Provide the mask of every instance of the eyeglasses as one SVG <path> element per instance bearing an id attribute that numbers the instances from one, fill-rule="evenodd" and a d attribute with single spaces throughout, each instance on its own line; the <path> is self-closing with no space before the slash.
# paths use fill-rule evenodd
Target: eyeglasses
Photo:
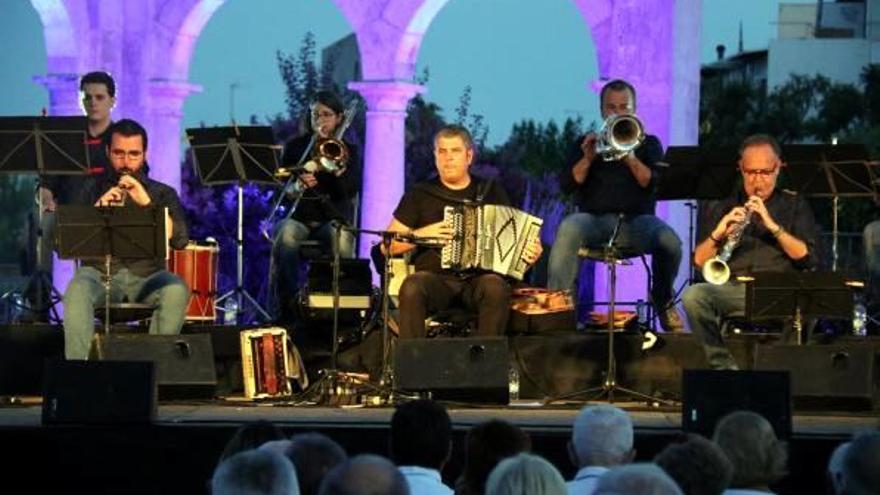
<path id="1" fill-rule="evenodd" d="M 746 176 L 752 178 L 762 177 L 763 178 L 768 178 L 777 172 L 778 167 L 774 167 L 770 169 L 761 169 L 749 170 L 741 169 L 741 172 Z"/>
<path id="2" fill-rule="evenodd" d="M 118 159 L 123 160 L 127 157 L 133 160 L 137 160 L 143 156 L 143 151 L 137 150 L 130 150 L 128 151 L 120 149 L 112 149 L 111 154 L 114 158 Z"/>

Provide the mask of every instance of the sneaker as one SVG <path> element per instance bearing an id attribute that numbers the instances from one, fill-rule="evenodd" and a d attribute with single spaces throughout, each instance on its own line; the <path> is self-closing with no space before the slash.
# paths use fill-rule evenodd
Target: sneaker
<path id="1" fill-rule="evenodd" d="M 680 333 L 684 332 L 684 326 L 680 315 L 676 307 L 670 306 L 659 313 L 658 318 L 662 328 L 665 332 L 672 333 Z"/>

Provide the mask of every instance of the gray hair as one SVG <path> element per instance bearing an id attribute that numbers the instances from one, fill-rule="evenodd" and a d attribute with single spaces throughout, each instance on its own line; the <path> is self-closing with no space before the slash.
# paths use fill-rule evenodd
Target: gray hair
<path id="1" fill-rule="evenodd" d="M 752 411 L 737 411 L 724 416 L 716 426 L 713 439 L 725 453 L 734 467 L 734 472 L 731 487 L 736 488 L 750 487 L 766 485 L 779 480 L 786 475 L 787 451 L 785 443 L 778 440 L 772 426 L 764 417 Z"/>
<path id="2" fill-rule="evenodd" d="M 842 494 L 847 495 L 870 495 L 880 493 L 880 432 L 862 432 L 852 440 L 843 457 Z"/>
<path id="3" fill-rule="evenodd" d="M 502 461 L 493 469 L 487 481 L 485 495 L 517 495 L 521 494 L 538 495 L 567 495 L 567 490 L 564 479 L 553 465 L 541 457 L 526 453 L 521 453 Z"/>
<path id="4" fill-rule="evenodd" d="M 633 426 L 632 421 L 628 414 L 620 408 L 609 405 L 599 405 L 584 407 L 577 416 L 574 422 L 571 441 L 573 452 L 576 456 L 579 467 L 593 465 L 610 467 L 627 462 L 633 447 Z"/>
<path id="5" fill-rule="evenodd" d="M 834 494 L 841 495 L 843 488 L 843 479 L 844 457 L 851 443 L 852 442 L 843 442 L 836 447 L 829 458 L 827 469 L 827 476 Z"/>
<path id="6" fill-rule="evenodd" d="M 650 463 L 634 463 L 613 468 L 600 477 L 593 495 L 684 495 L 681 490 L 672 479 L 657 465 Z"/>
<path id="7" fill-rule="evenodd" d="M 347 455 L 344 449 L 333 439 L 323 434 L 315 432 L 309 432 L 293 436 L 288 445 L 285 454 L 295 467 L 299 481 L 300 490 L 302 495 L 313 495 L 318 493 L 321 481 L 330 470 L 346 461 Z"/>
<path id="8" fill-rule="evenodd" d="M 409 495 L 409 490 L 407 482 L 396 466 L 387 459 L 378 455 L 362 454 L 350 459 L 328 472 L 321 483 L 318 494 L 323 495 Z"/>
<path id="9" fill-rule="evenodd" d="M 211 482 L 211 494 L 218 495 L 299 495 L 298 483 L 293 465 L 284 457 L 267 449 L 263 450 L 249 450 L 235 454 L 221 462 L 214 472 Z"/>

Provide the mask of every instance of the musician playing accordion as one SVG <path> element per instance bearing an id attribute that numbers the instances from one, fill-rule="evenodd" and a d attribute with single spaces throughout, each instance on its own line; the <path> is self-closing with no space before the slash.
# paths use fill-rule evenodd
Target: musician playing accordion
<path id="1" fill-rule="evenodd" d="M 417 338 L 425 336 L 425 319 L 430 314 L 458 304 L 476 312 L 478 317 L 477 334 L 481 336 L 494 336 L 503 334 L 507 324 L 511 288 L 507 280 L 500 274 L 479 270 L 458 273 L 443 269 L 441 263 L 441 248 L 453 237 L 453 229 L 444 222 L 444 207 L 467 202 L 510 206 L 510 200 L 505 190 L 496 182 L 471 175 L 469 171 L 474 155 L 472 137 L 465 128 L 458 126 L 446 126 L 437 133 L 434 140 L 434 155 L 438 178 L 415 185 L 404 195 L 395 210 L 388 230 L 413 236 L 418 245 L 395 240 L 390 247 L 394 255 L 412 251 L 416 272 L 408 276 L 401 286 L 399 298 L 400 320 L 400 338 Z M 540 241 L 536 239 L 523 250 L 522 258 L 530 265 L 537 260 L 542 251 Z M 425 246 L 420 240 L 434 244 Z"/>
<path id="2" fill-rule="evenodd" d="M 777 188 L 776 184 L 782 165 L 780 147 L 771 136 L 758 134 L 746 138 L 740 148 L 739 168 L 742 176 L 743 188 L 733 196 L 715 203 L 707 213 L 706 229 L 712 229 L 700 237 L 702 241 L 694 249 L 694 264 L 701 269 L 724 251 L 730 251 L 726 275 L 713 283 L 699 283 L 691 286 L 683 293 L 683 303 L 690 329 L 702 345 L 710 368 L 717 369 L 738 369 L 738 365 L 722 340 L 721 323 L 726 318 L 745 315 L 745 285 L 736 281 L 736 275 L 747 275 L 759 272 L 795 272 L 814 268 L 817 263 L 815 244 L 817 230 L 812 210 L 804 198 L 791 191 Z M 734 246 L 724 247 L 734 235 L 738 238 Z M 704 270 L 704 276 L 709 280 L 713 277 Z"/>

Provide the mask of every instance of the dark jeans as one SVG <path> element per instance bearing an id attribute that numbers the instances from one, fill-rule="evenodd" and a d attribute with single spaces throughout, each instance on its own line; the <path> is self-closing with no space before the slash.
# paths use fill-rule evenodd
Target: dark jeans
<path id="1" fill-rule="evenodd" d="M 498 336 L 504 334 L 508 318 L 511 287 L 504 278 L 494 273 L 490 273 L 464 278 L 449 274 L 441 274 L 423 271 L 409 275 L 402 284 L 399 295 L 400 317 L 400 338 L 422 338 L 426 337 L 425 320 L 429 314 L 444 310 L 456 303 L 478 314 L 477 336 Z"/>
<path id="2" fill-rule="evenodd" d="M 724 342 L 722 334 L 722 322 L 727 318 L 744 315 L 745 305 L 745 285 L 737 283 L 728 283 L 721 285 L 715 285 L 707 283 L 698 283 L 689 287 L 684 293 L 682 299 L 690 330 L 703 347 L 709 366 L 714 369 L 738 369 L 737 364 Z"/>

